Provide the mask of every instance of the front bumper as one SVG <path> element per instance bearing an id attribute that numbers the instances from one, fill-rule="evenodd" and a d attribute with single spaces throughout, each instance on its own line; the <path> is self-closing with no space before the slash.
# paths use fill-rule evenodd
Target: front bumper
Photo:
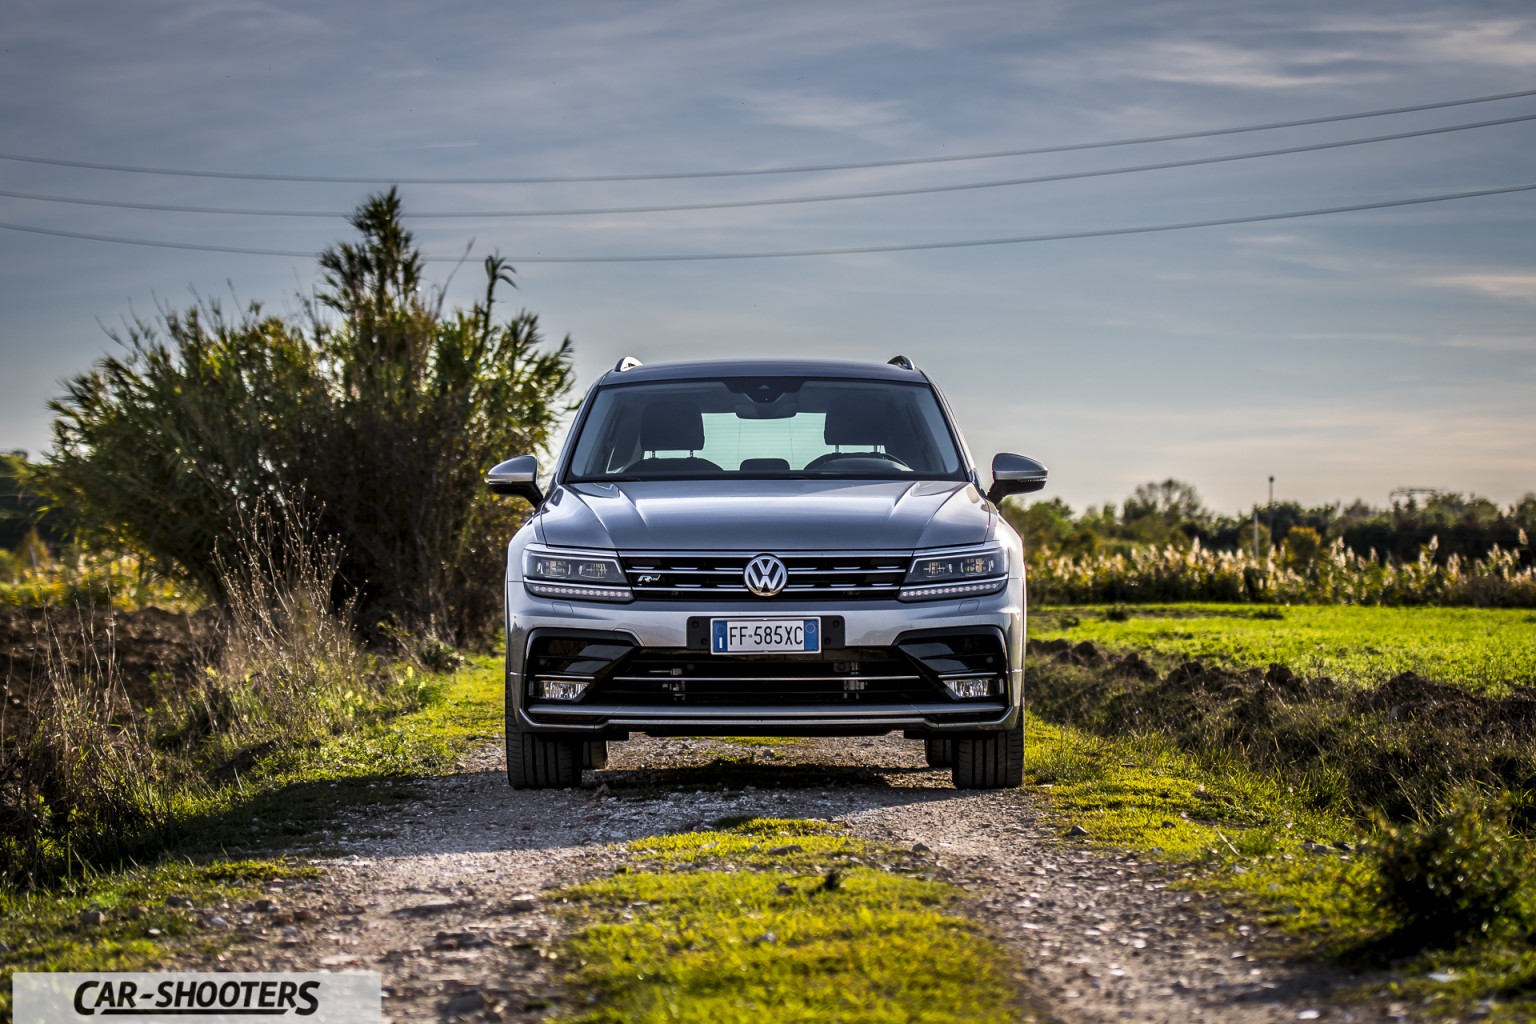
<path id="1" fill-rule="evenodd" d="M 507 726 L 542 732 L 622 739 L 632 730 L 661 735 L 869 735 L 900 729 L 916 737 L 1014 728 L 1022 712 L 1024 605 L 1022 580 L 1013 580 L 1003 591 L 986 597 L 922 602 L 887 600 L 801 601 L 768 599 L 762 602 L 650 601 L 616 604 L 563 602 L 533 597 L 518 580 L 507 581 Z M 579 701 L 531 699 L 528 689 L 530 641 L 553 636 L 618 639 L 635 651 L 628 672 L 614 670 L 614 685 L 596 685 Z M 830 625 L 827 649 L 814 659 L 798 656 L 736 658 L 709 654 L 699 629 L 710 617 L 754 616 L 817 616 Z M 995 636 L 998 692 L 985 699 L 955 699 L 939 683 L 939 669 L 912 656 L 915 645 L 946 636 Z M 859 662 L 879 685 L 836 694 L 837 679 L 860 681 Z M 670 697 L 645 689 L 644 683 L 664 686 L 674 680 L 684 684 Z"/>

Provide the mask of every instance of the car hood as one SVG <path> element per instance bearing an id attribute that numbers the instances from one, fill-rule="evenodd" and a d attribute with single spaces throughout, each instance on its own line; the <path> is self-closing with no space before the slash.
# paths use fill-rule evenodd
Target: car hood
<path id="1" fill-rule="evenodd" d="M 969 481 L 732 481 L 651 481 L 608 484 L 578 484 L 557 488 L 541 510 L 535 526 L 543 543 L 563 547 L 633 550 L 726 550 L 739 551 L 906 550 L 980 543 L 992 537 L 994 511 Z"/>

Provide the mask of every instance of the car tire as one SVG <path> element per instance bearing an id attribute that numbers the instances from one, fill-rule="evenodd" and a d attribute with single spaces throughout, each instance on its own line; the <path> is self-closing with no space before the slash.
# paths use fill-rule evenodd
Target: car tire
<path id="1" fill-rule="evenodd" d="M 581 768 L 588 770 L 599 770 L 606 769 L 608 765 L 608 742 L 604 740 L 583 741 L 581 752 Z"/>
<path id="2" fill-rule="evenodd" d="M 954 745 L 953 782 L 957 789 L 993 789 L 1019 787 L 1023 782 L 1024 739 L 1022 721 L 1016 728 L 979 734 L 969 738 L 957 739 Z"/>
<path id="3" fill-rule="evenodd" d="M 583 741 L 546 736 L 521 729 L 508 729 L 506 746 L 508 778 L 512 788 L 568 788 L 580 785 L 583 757 Z"/>
<path id="4" fill-rule="evenodd" d="M 928 766 L 932 768 L 944 768 L 953 766 L 955 762 L 955 741 L 950 738 L 925 738 L 925 755 Z"/>

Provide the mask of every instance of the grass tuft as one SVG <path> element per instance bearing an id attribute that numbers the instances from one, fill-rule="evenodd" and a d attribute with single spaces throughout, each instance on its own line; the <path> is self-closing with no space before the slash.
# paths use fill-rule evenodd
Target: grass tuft
<path id="1" fill-rule="evenodd" d="M 1384 904 L 1399 922 L 1394 938 L 1409 948 L 1448 948 L 1504 930 L 1527 931 L 1529 926 L 1531 869 L 1536 863 L 1527 844 L 1508 833 L 1508 799 L 1490 799 L 1472 789 L 1455 792 L 1444 811 L 1431 820 L 1399 826 L 1382 820 L 1373 846 Z"/>
<path id="2" fill-rule="evenodd" d="M 647 839 L 631 845 L 639 867 L 560 893 L 581 915 L 597 919 L 568 940 L 562 955 L 578 963 L 570 987 L 589 994 L 590 1006 L 567 1019 L 586 1023 L 815 1021 L 878 1022 L 1016 1021 L 1027 1018 L 1012 980 L 1008 954 L 985 937 L 973 922 L 948 912 L 960 895 L 952 886 L 924 877 L 904 852 L 850 838 L 824 822 L 748 819 L 718 830 Z"/>

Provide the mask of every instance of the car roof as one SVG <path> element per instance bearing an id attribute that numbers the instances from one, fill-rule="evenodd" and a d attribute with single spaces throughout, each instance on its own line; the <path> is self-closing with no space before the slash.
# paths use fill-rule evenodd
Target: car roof
<path id="1" fill-rule="evenodd" d="M 917 382 L 927 382 L 926 374 L 919 370 L 886 363 L 797 359 L 793 360 L 709 360 L 635 365 L 625 370 L 610 370 L 600 379 L 599 384 L 608 384 L 741 377 L 802 376 Z"/>

